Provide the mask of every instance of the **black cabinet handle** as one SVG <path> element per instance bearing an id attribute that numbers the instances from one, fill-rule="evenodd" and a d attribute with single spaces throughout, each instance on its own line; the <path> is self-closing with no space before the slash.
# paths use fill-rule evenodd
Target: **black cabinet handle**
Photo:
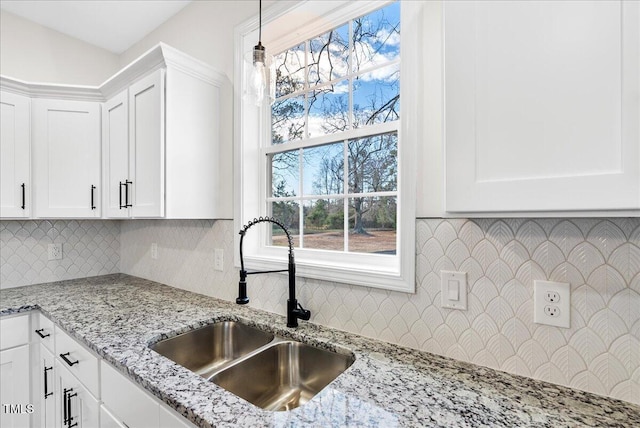
<path id="1" fill-rule="evenodd" d="M 70 355 L 70 352 L 66 352 L 68 353 L 60 354 L 59 354 L 62 359 L 70 366 L 72 366 L 79 363 L 79 360 L 74 361 L 74 362 L 71 361 L 66 357 Z"/>
<path id="2" fill-rule="evenodd" d="M 44 330 L 43 328 L 41 329 L 39 329 L 35 330 L 35 334 L 36 332 L 41 338 L 45 338 L 50 336 L 50 334 L 49 333 L 45 334 L 43 334 Z"/>
<path id="3" fill-rule="evenodd" d="M 97 209 L 96 208 L 94 200 L 94 191 L 96 188 L 96 186 L 92 185 L 91 186 L 91 209 L 93 210 Z"/>
<path id="4" fill-rule="evenodd" d="M 21 209 L 25 210 L 26 206 L 26 187 L 25 183 L 23 183 L 21 184 L 22 194 L 22 202 Z"/>
<path id="5" fill-rule="evenodd" d="M 130 183 L 132 186 L 133 182 L 132 181 L 126 180 L 125 181 L 125 207 L 132 207 L 132 204 L 129 203 L 129 187 Z"/>
<path id="6" fill-rule="evenodd" d="M 63 413 L 64 419 L 63 423 L 69 428 L 77 426 L 77 422 L 73 424 L 71 424 L 74 418 L 71 414 L 71 398 L 77 397 L 77 393 L 72 394 L 73 388 L 68 388 L 70 389 L 65 388 L 63 392 L 64 397 L 63 402 Z"/>
<path id="7" fill-rule="evenodd" d="M 66 424 L 68 423 L 68 411 L 69 413 L 68 407 L 68 403 L 69 401 L 67 397 L 69 393 L 69 391 L 72 391 L 72 389 L 68 389 L 64 388 L 63 393 L 63 399 L 62 403 L 63 411 L 63 423 Z"/>
<path id="8" fill-rule="evenodd" d="M 122 203 L 122 198 L 123 194 L 122 189 L 123 186 L 126 186 L 126 184 L 120 181 L 119 184 L 119 209 L 127 208 L 126 207 L 126 202 L 124 206 Z"/>
<path id="9" fill-rule="evenodd" d="M 44 367 L 44 399 L 46 399 L 50 396 L 53 395 L 53 392 L 48 392 L 48 380 L 47 371 L 51 370 L 53 369 L 53 365 L 52 367 Z"/>

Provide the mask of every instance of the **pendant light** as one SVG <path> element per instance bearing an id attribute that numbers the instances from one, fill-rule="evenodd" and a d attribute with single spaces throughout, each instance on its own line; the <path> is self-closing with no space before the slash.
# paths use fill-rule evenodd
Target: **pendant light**
<path id="1" fill-rule="evenodd" d="M 268 89 L 269 82 L 268 77 L 268 67 L 270 66 L 266 50 L 261 41 L 262 13 L 262 0 L 259 0 L 259 37 L 258 44 L 253 49 L 252 61 L 253 65 L 250 76 L 251 93 L 255 99 L 255 104 L 260 107 L 265 99 L 265 95 L 270 93 Z"/>

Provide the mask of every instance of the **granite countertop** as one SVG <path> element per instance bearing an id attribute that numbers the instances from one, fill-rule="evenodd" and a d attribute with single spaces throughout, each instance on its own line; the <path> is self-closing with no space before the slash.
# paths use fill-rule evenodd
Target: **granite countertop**
<path id="1" fill-rule="evenodd" d="M 140 385 L 200 427 L 318 426 L 415 427 L 440 426 L 454 427 L 576 426 L 621 427 L 640 426 L 640 406 L 453 360 L 301 321 L 298 329 L 285 328 L 285 317 L 174 288 L 150 281 L 122 274 L 103 276 L 0 290 L 0 316 L 37 309 Z M 264 411 L 147 348 L 150 343 L 220 320 L 234 320 L 326 349 L 338 349 L 355 354 L 355 363 L 312 400 L 297 409 L 281 412 Z"/>

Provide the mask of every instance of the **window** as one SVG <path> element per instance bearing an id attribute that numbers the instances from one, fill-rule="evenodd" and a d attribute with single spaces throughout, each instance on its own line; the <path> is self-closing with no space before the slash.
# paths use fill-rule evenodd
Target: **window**
<path id="1" fill-rule="evenodd" d="M 392 256 L 397 253 L 397 207 L 398 201 L 397 174 L 398 132 L 400 120 L 400 5 L 396 2 L 357 18 L 286 50 L 274 57 L 276 99 L 271 108 L 271 146 L 266 149 L 270 170 L 271 191 L 267 199 L 267 212 L 281 220 L 296 237 L 295 244 L 297 248 L 370 253 Z M 272 232 L 271 245 L 288 245 L 283 233 L 277 225 Z"/>
<path id="2" fill-rule="evenodd" d="M 270 24 L 284 35 L 264 43 L 277 53 L 274 57 L 276 99 L 272 106 L 265 106 L 261 111 L 242 101 L 236 115 L 241 118 L 238 131 L 240 139 L 236 160 L 240 171 L 240 194 L 236 227 L 257 216 L 273 216 L 282 220 L 293 235 L 298 275 L 405 291 L 414 291 L 415 236 L 415 198 L 406 196 L 416 191 L 410 176 L 414 170 L 410 160 L 415 137 L 403 127 L 405 113 L 401 111 L 406 91 L 401 94 L 401 86 L 406 84 L 402 69 L 407 62 L 401 58 L 401 16 L 407 16 L 400 2 L 308 2 L 280 13 Z M 255 269 L 273 268 L 286 260 L 283 248 L 287 243 L 281 229 L 265 227 L 262 234 L 256 232 L 250 244 L 245 237 L 245 262 Z M 304 7 L 315 8 L 316 17 L 294 31 L 285 31 L 282 27 L 298 21 L 291 15 L 304 14 Z M 245 31 L 242 46 L 247 51 L 255 41 L 250 31 Z M 320 3 L 331 9 L 322 14 L 318 9 Z M 261 124 L 258 130 L 249 125 L 253 119 Z"/>

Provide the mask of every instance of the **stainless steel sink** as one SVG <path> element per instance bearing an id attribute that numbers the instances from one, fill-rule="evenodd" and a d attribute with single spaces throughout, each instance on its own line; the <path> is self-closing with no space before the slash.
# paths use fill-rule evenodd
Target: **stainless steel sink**
<path id="1" fill-rule="evenodd" d="M 271 342 L 275 338 L 272 334 L 232 321 L 225 321 L 206 326 L 159 342 L 151 346 L 153 350 L 196 373 L 207 378 L 233 361 Z"/>
<path id="2" fill-rule="evenodd" d="M 283 411 L 295 408 L 307 402 L 344 371 L 353 363 L 353 357 L 320 349 L 295 341 L 281 341 L 266 348 L 214 375 L 211 381 L 257 406 L 267 410 Z"/>
<path id="3" fill-rule="evenodd" d="M 307 402 L 355 362 L 353 356 L 327 351 L 295 341 L 281 338 L 246 325 L 230 321 L 217 323 L 161 341 L 151 346 L 153 350 L 200 375 L 229 391 L 263 409 L 279 411 L 293 409 Z"/>

